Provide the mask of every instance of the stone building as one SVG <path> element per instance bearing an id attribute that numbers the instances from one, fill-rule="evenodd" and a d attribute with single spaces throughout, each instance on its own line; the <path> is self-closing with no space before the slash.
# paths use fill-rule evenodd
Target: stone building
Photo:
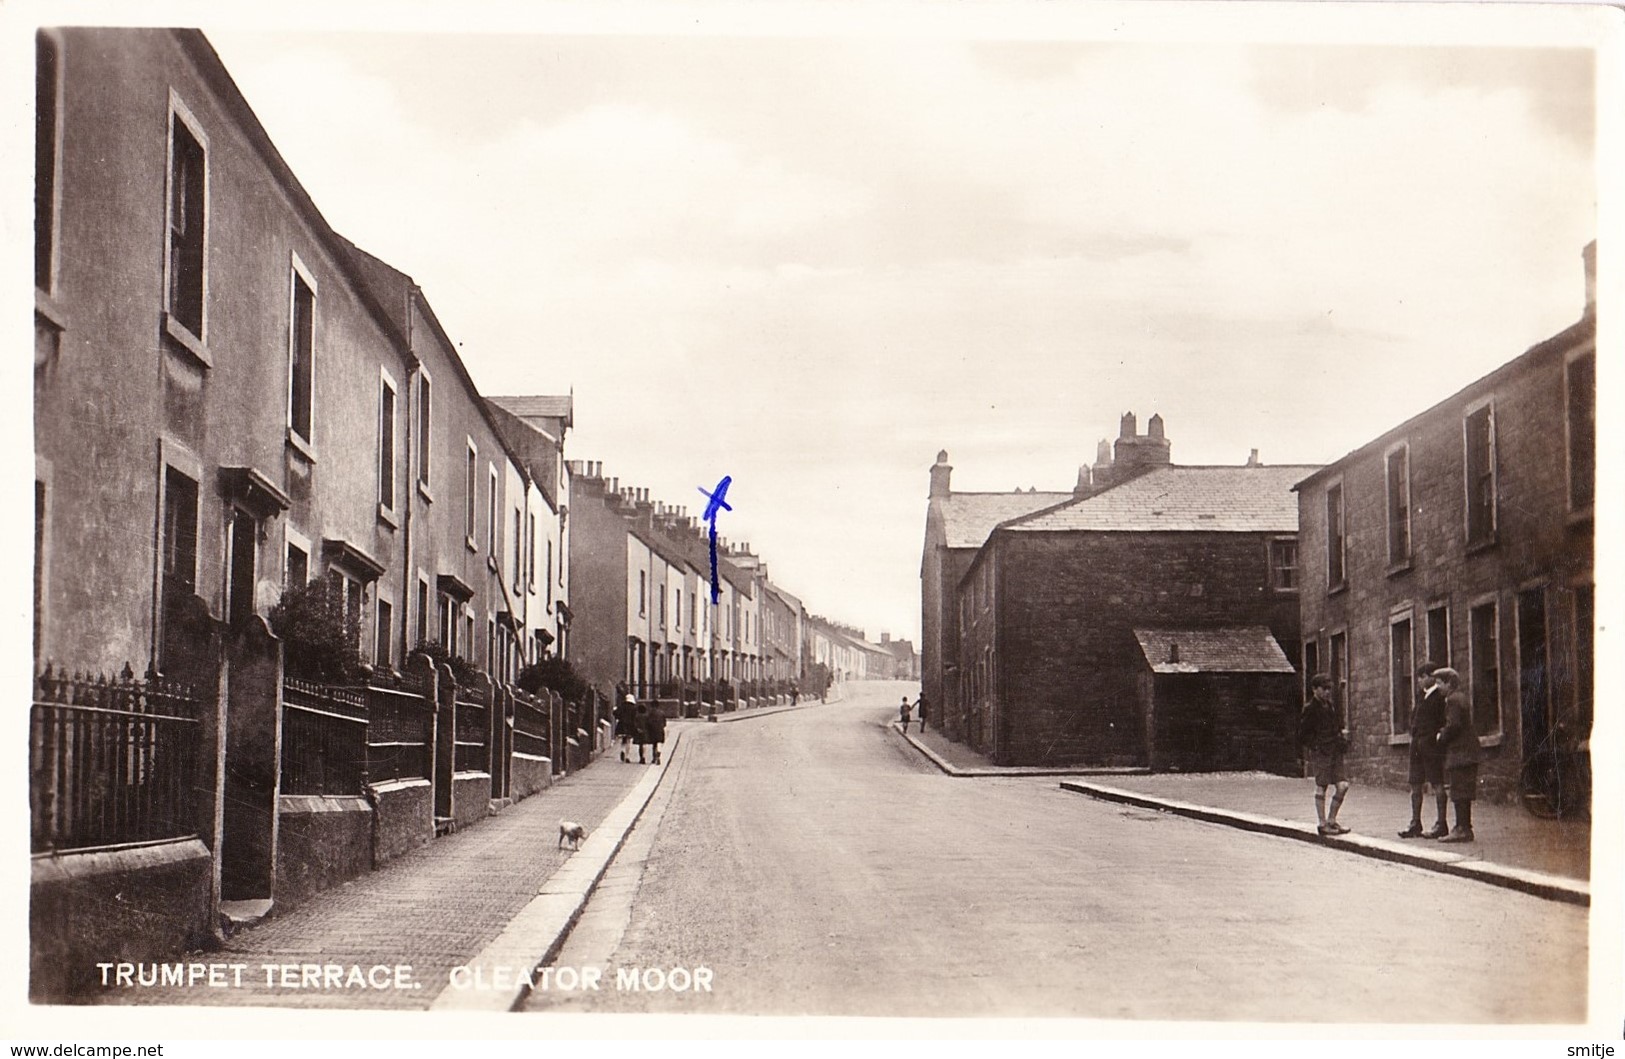
<path id="1" fill-rule="evenodd" d="M 1297 650 L 1296 505 L 1290 487 L 1313 468 L 1298 466 L 1183 467 L 1162 464 L 1113 485 L 995 527 L 956 587 L 956 694 L 950 690 L 948 710 L 958 709 L 965 741 L 1000 764 L 1092 764 L 1194 769 L 1255 768 L 1288 771 L 1297 758 L 1290 739 L 1298 688 L 1290 659 Z"/>
<path id="2" fill-rule="evenodd" d="M 1586 250 L 1587 297 L 1582 318 L 1573 325 L 1299 483 L 1303 671 L 1330 671 L 1353 730 L 1352 768 L 1365 780 L 1400 785 L 1406 783 L 1408 720 L 1414 701 L 1413 668 L 1425 659 L 1459 670 L 1488 759 L 1480 771 L 1485 796 L 1503 798 L 1519 795 L 1524 768 L 1556 752 L 1586 757 L 1593 702 L 1594 542 L 1596 358 L 1593 242 Z"/>

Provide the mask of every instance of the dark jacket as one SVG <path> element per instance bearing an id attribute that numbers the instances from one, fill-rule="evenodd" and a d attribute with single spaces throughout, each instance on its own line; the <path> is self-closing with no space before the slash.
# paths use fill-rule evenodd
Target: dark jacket
<path id="1" fill-rule="evenodd" d="M 643 726 L 644 737 L 641 741 L 650 744 L 663 744 L 666 736 L 666 718 L 662 710 L 657 707 L 650 710 L 645 716 Z"/>
<path id="2" fill-rule="evenodd" d="M 651 713 L 646 707 L 640 704 L 631 720 L 629 731 L 635 742 L 641 745 L 648 743 L 648 726 Z"/>
<path id="3" fill-rule="evenodd" d="M 1447 699 L 1443 688 L 1436 687 L 1418 701 L 1412 712 L 1409 730 L 1412 748 L 1424 753 L 1443 753 L 1437 741 L 1437 736 L 1445 721 Z"/>
<path id="4" fill-rule="evenodd" d="M 616 707 L 614 713 L 617 737 L 636 735 L 636 707 L 624 702 Z"/>
<path id="5" fill-rule="evenodd" d="M 1340 753 L 1347 749 L 1347 741 L 1342 734 L 1342 719 L 1334 702 L 1323 704 L 1312 698 L 1305 705 L 1299 720 L 1297 742 L 1299 746 L 1321 754 Z"/>
<path id="6" fill-rule="evenodd" d="M 1445 768 L 1450 769 L 1476 764 L 1483 760 L 1484 755 L 1472 722 L 1471 711 L 1465 696 L 1458 692 L 1448 697 L 1445 713 L 1445 722 L 1438 736 L 1438 742 L 1445 752 Z"/>

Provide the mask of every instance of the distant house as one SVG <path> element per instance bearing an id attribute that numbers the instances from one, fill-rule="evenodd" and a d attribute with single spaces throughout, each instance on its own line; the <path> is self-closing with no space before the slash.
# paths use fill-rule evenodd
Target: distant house
<path id="1" fill-rule="evenodd" d="M 1299 483 L 1304 671 L 1329 670 L 1353 728 L 1352 765 L 1365 779 L 1399 785 L 1406 781 L 1409 716 L 1414 702 L 1413 668 L 1426 659 L 1458 669 L 1488 759 L 1480 774 L 1487 797 L 1516 796 L 1524 766 L 1558 750 L 1585 753 L 1593 712 L 1594 531 L 1596 382 L 1595 242 L 1586 249 L 1587 299 L 1580 321 Z"/>
<path id="2" fill-rule="evenodd" d="M 1001 764 L 1100 764 L 1192 769 L 1251 768 L 1288 771 L 1297 761 L 1291 738 L 1298 692 L 1292 660 L 1297 651 L 1296 503 L 1290 488 L 1313 467 L 1257 465 L 1226 467 L 1156 465 L 1102 491 L 999 524 L 973 558 L 957 587 L 957 703 L 967 742 Z"/>

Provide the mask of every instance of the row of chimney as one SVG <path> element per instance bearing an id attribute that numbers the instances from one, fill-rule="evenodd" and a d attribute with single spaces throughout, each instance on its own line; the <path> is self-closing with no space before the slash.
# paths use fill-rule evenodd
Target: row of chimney
<path id="1" fill-rule="evenodd" d="M 607 502 L 619 504 L 621 514 L 634 520 L 644 531 L 651 532 L 657 527 L 671 535 L 689 534 L 708 540 L 709 528 L 701 519 L 690 516 L 688 507 L 651 499 L 649 488 L 621 487 L 618 477 L 604 478 L 602 461 L 566 461 L 574 483 L 588 490 L 598 488 Z M 735 545 L 719 535 L 717 552 L 730 558 L 755 558 L 748 541 Z"/>

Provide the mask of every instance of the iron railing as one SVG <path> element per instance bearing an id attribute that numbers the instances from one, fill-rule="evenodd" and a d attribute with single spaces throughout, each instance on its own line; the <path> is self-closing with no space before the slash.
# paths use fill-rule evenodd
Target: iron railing
<path id="1" fill-rule="evenodd" d="M 31 844 L 33 852 L 62 851 L 183 838 L 198 833 L 193 802 L 204 699 L 189 687 L 162 679 L 151 670 L 138 680 L 128 664 L 117 677 L 59 673 L 51 664 L 35 678 L 30 735 L 30 788 Z"/>
<path id="2" fill-rule="evenodd" d="M 552 705 L 548 692 L 543 691 L 534 699 L 522 693 L 514 695 L 514 730 L 513 749 L 516 754 L 524 754 L 536 757 L 551 757 L 549 736 Z"/>
<path id="3" fill-rule="evenodd" d="M 376 783 L 403 779 L 428 778 L 432 775 L 434 722 L 434 707 L 426 697 L 406 690 L 369 686 L 366 691 L 367 710 L 369 723 L 367 738 L 367 774 L 369 782 Z"/>
<path id="4" fill-rule="evenodd" d="M 459 686 L 456 693 L 455 710 L 455 738 L 454 767 L 456 771 L 468 771 L 487 772 L 490 767 L 489 747 L 491 734 L 490 715 L 490 693 L 474 687 Z"/>
<path id="5" fill-rule="evenodd" d="M 368 781 L 368 727 L 367 694 L 365 689 L 322 685 L 286 677 L 283 681 L 283 713 L 280 793 L 292 795 L 359 795 Z"/>

